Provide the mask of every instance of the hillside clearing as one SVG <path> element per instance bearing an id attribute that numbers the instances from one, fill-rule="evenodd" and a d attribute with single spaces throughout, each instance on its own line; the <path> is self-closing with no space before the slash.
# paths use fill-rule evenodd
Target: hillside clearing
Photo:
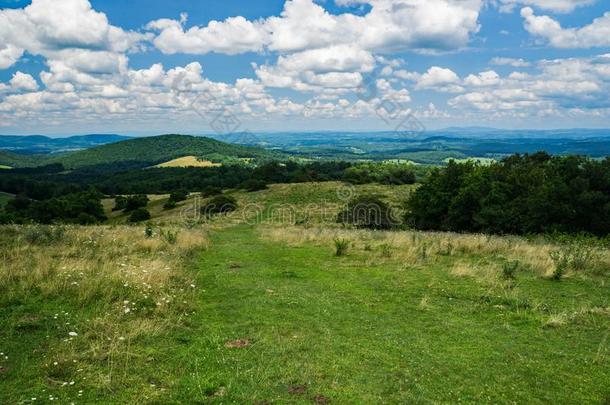
<path id="1" fill-rule="evenodd" d="M 208 160 L 199 159 L 195 156 L 187 156 L 175 159 L 157 165 L 153 167 L 163 168 L 168 167 L 179 167 L 183 168 L 190 167 L 219 167 L 223 165 L 220 163 L 215 163 Z"/>

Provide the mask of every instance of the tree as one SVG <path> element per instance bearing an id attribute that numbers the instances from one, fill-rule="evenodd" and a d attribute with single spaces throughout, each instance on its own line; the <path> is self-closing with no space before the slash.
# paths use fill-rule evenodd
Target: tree
<path id="1" fill-rule="evenodd" d="M 146 207 L 149 201 L 147 195 L 141 194 L 137 195 L 133 196 L 127 197 L 127 201 L 126 206 L 124 210 L 126 212 L 130 212 L 135 210 L 139 208 L 143 208 Z"/>
<path id="2" fill-rule="evenodd" d="M 382 200 L 380 196 L 374 195 L 361 195 L 350 200 L 345 209 L 337 215 L 337 222 L 345 224 L 349 224 L 359 228 L 365 228 L 379 230 L 386 230 L 395 227 L 398 223 L 393 216 L 390 206 Z"/>
<path id="3" fill-rule="evenodd" d="M 169 199 L 170 201 L 179 202 L 186 200 L 188 197 L 188 192 L 184 190 L 178 190 L 173 192 L 172 192 Z"/>
<path id="4" fill-rule="evenodd" d="M 231 196 L 227 195 L 219 195 L 214 197 L 201 208 L 201 212 L 206 218 L 214 215 L 221 214 L 226 214 L 236 210 L 237 208 L 237 202 L 235 198 Z"/>
<path id="5" fill-rule="evenodd" d="M 267 189 L 267 185 L 265 181 L 253 179 L 250 179 L 240 184 L 239 188 L 245 190 L 249 192 L 253 192 L 262 190 Z"/>
<path id="6" fill-rule="evenodd" d="M 134 223 L 145 221 L 150 219 L 151 217 L 150 212 L 144 208 L 136 208 L 132 213 L 129 218 L 129 222 Z"/>

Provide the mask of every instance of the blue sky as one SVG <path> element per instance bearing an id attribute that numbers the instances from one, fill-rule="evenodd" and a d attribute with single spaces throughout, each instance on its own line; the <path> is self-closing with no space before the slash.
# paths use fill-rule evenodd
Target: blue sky
<path id="1" fill-rule="evenodd" d="M 243 1 L 221 2 L 214 1 L 102 0 L 0 0 L 0 134 L 65 134 L 107 132 L 133 134 L 200 133 L 242 131 L 387 130 L 416 122 L 430 129 L 451 126 L 485 126 L 512 128 L 610 127 L 610 8 L 604 0 L 337 0 Z"/>

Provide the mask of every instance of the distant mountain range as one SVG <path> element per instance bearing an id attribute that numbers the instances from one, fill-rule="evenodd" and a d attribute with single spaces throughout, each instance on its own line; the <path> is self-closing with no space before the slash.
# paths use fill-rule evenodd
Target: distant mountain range
<path id="1" fill-rule="evenodd" d="M 270 151 L 257 147 L 230 144 L 205 137 L 182 135 L 165 135 L 150 137 L 134 138 L 110 136 L 103 136 L 95 135 L 98 142 L 115 140 L 116 141 L 71 152 L 43 154 L 18 154 L 11 151 L 0 151 L 0 166 L 17 167 L 28 167 L 60 163 L 67 169 L 72 169 L 88 167 L 106 170 L 116 170 L 148 167 L 182 157 L 190 156 L 215 162 L 226 163 L 236 163 L 242 161 L 265 161 L 287 159 L 286 155 L 276 151 Z M 71 145 L 91 143 L 90 136 L 69 138 L 76 141 Z M 71 144 L 69 140 L 65 145 Z"/>
<path id="2" fill-rule="evenodd" d="M 62 153 L 85 149 L 97 146 L 126 140 L 131 139 L 131 137 L 113 134 L 91 134 L 89 135 L 82 135 L 58 138 L 52 138 L 47 136 L 37 135 L 29 135 L 25 136 L 13 135 L 0 135 L 0 149 L 2 150 L 30 154 L 41 154 Z"/>
<path id="3" fill-rule="evenodd" d="M 561 155 L 578 154 L 599 158 L 610 156 L 610 129 L 534 130 L 506 130 L 477 127 L 467 128 L 452 128 L 408 134 L 389 131 L 381 132 L 331 132 L 239 133 L 224 135 L 195 136 L 169 135 L 149 137 L 134 137 L 112 134 L 98 134 L 53 138 L 39 135 L 25 136 L 0 136 L 0 166 L 17 167 L 28 167 L 51 163 L 62 163 L 67 168 L 102 165 L 138 167 L 160 163 L 187 156 L 228 163 L 245 158 L 253 158 L 258 160 L 283 159 L 289 154 L 306 158 L 317 158 L 355 160 L 369 159 L 374 160 L 397 159 L 409 160 L 419 163 L 439 164 L 450 158 L 463 158 L 476 157 L 497 159 L 515 153 L 530 153 L 540 151 Z"/>

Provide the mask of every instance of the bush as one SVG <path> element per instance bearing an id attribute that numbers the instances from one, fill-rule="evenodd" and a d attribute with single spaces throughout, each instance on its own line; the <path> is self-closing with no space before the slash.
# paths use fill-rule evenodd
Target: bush
<path id="1" fill-rule="evenodd" d="M 124 210 L 125 212 L 129 212 L 142 208 L 146 207 L 149 201 L 147 195 L 139 194 L 141 195 L 138 195 L 127 197 L 127 201 L 126 206 Z"/>
<path id="2" fill-rule="evenodd" d="M 207 198 L 222 194 L 222 189 L 218 187 L 212 186 L 206 186 L 201 192 L 201 196 L 205 198 Z"/>
<path id="3" fill-rule="evenodd" d="M 170 195 L 169 201 L 178 202 L 180 202 L 186 200 L 188 197 L 188 192 L 183 190 L 179 190 L 172 193 Z"/>
<path id="4" fill-rule="evenodd" d="M 113 211 L 120 211 L 125 209 L 126 207 L 127 209 L 127 198 L 123 196 L 116 196 L 115 199 L 115 205 L 112 210 Z"/>
<path id="5" fill-rule="evenodd" d="M 569 266 L 569 258 L 565 251 L 559 250 L 555 250 L 550 253 L 550 256 L 554 263 L 555 264 L 555 268 L 551 276 L 552 279 L 557 281 L 561 280 L 567 271 Z"/>
<path id="6" fill-rule="evenodd" d="M 209 217 L 213 215 L 220 214 L 226 214 L 233 211 L 237 210 L 237 202 L 234 197 L 226 195 L 219 195 L 214 197 L 209 201 L 201 208 L 201 212 L 205 217 Z"/>
<path id="7" fill-rule="evenodd" d="M 90 225 L 98 223 L 98 219 L 92 215 L 83 212 L 78 215 L 76 222 L 80 225 Z"/>
<path id="8" fill-rule="evenodd" d="M 58 242 L 63 240 L 65 235 L 65 229 L 60 226 L 32 226 L 26 228 L 24 235 L 25 240 L 30 244 L 43 245 L 47 245 Z"/>
<path id="9" fill-rule="evenodd" d="M 260 180 L 250 179 L 251 180 L 247 180 L 240 185 L 239 188 L 245 190 L 249 192 L 253 192 L 267 189 L 267 185 L 264 181 Z"/>
<path id="10" fill-rule="evenodd" d="M 166 210 L 173 209 L 177 206 L 176 201 L 170 199 L 164 204 L 163 208 Z"/>
<path id="11" fill-rule="evenodd" d="M 335 253 L 336 257 L 343 256 L 346 254 L 349 247 L 349 243 L 350 243 L 348 239 L 340 238 L 335 238 L 334 241 L 335 249 Z"/>
<path id="12" fill-rule="evenodd" d="M 129 222 L 134 223 L 135 223 L 148 220 L 151 218 L 151 213 L 150 215 L 149 211 L 144 208 L 136 208 L 132 213 L 129 218 Z"/>
<path id="13" fill-rule="evenodd" d="M 357 196 L 349 202 L 346 209 L 340 213 L 337 218 L 337 222 L 345 224 L 349 224 L 359 228 L 363 228 L 379 230 L 385 230 L 393 228 L 398 223 L 393 218 L 391 208 L 379 196 L 371 195 Z"/>

